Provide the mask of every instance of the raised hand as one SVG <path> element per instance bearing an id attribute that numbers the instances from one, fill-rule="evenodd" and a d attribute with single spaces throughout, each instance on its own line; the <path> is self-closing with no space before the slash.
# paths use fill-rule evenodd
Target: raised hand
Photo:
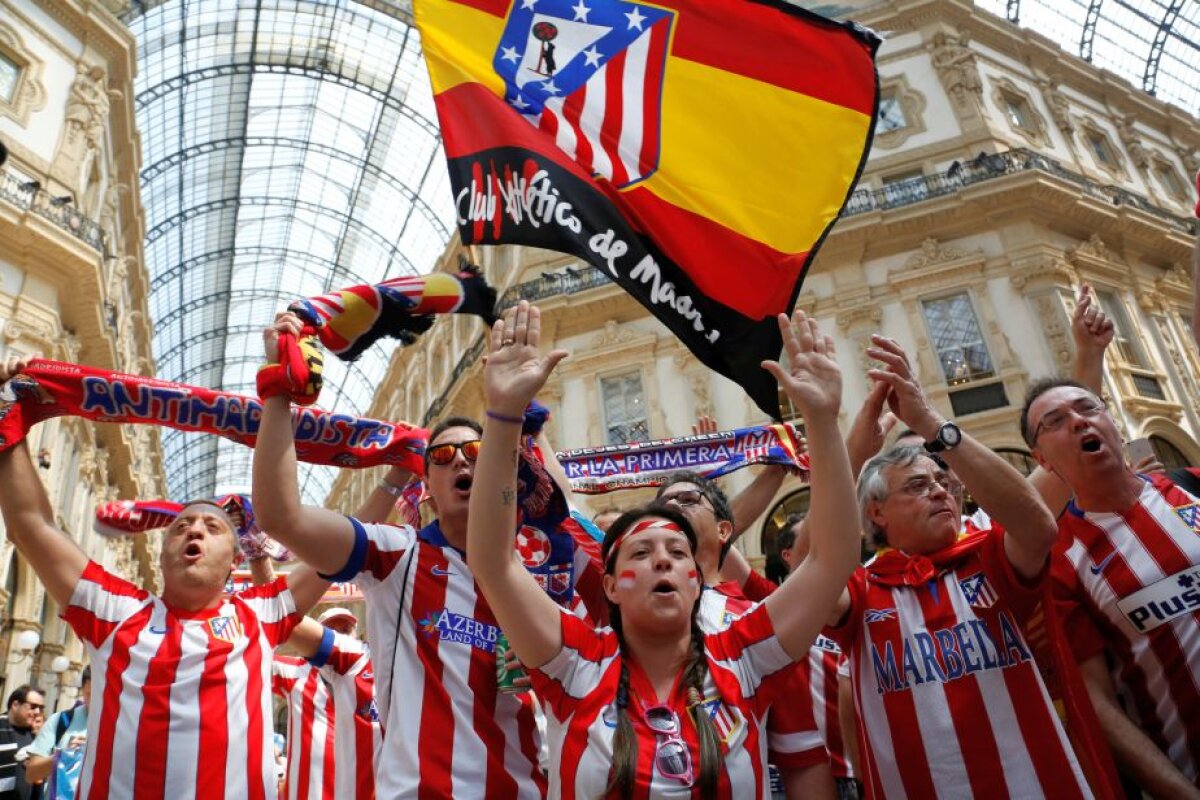
<path id="1" fill-rule="evenodd" d="M 873 345 L 865 351 L 869 357 L 883 363 L 884 369 L 872 369 L 867 372 L 869 378 L 887 385 L 886 402 L 893 413 L 910 428 L 927 439 L 932 437 L 945 420 L 932 406 L 925 395 L 919 381 L 914 375 L 906 353 L 894 339 L 876 334 L 871 337 Z"/>
<path id="2" fill-rule="evenodd" d="M 698 415 L 697 420 L 692 426 L 692 435 L 705 435 L 718 432 L 718 427 L 714 417 L 707 415 Z"/>
<path id="3" fill-rule="evenodd" d="M 897 424 L 898 420 L 893 412 L 884 410 L 890 388 L 887 383 L 876 381 L 856 415 L 846 438 L 847 449 L 850 457 L 852 472 L 857 473 L 863 464 L 882 450 L 886 438 L 891 429 Z"/>
<path id="4" fill-rule="evenodd" d="M 263 330 L 264 352 L 268 363 L 279 363 L 278 341 L 280 333 L 289 333 L 294 336 L 299 336 L 303 323 L 293 312 L 278 312 L 272 325 Z"/>
<path id="5" fill-rule="evenodd" d="M 1072 334 L 1077 350 L 1082 352 L 1087 351 L 1098 354 L 1102 357 L 1105 349 L 1113 340 L 1115 333 L 1115 328 L 1112 321 L 1102 309 L 1089 284 L 1082 284 L 1072 317 Z"/>
<path id="6" fill-rule="evenodd" d="M 788 364 L 786 369 L 775 360 L 762 361 L 762 367 L 772 374 L 791 401 L 810 423 L 814 417 L 836 417 L 841 406 L 842 375 L 834 357 L 834 345 L 831 338 L 822 334 L 816 322 L 800 310 L 796 310 L 791 320 L 784 313 L 777 316 Z"/>
<path id="7" fill-rule="evenodd" d="M 10 356 L 0 363 L 0 384 L 3 384 L 16 375 L 24 371 L 27 367 L 30 361 L 40 356 L 34 356 L 22 357 Z"/>
<path id="8" fill-rule="evenodd" d="M 488 410 L 508 416 L 519 417 L 544 384 L 556 365 L 567 356 L 567 352 L 559 349 L 544 354 L 540 349 L 540 310 L 523 299 L 517 306 L 509 308 L 492 328 L 487 359 L 484 370 L 484 392 Z"/>

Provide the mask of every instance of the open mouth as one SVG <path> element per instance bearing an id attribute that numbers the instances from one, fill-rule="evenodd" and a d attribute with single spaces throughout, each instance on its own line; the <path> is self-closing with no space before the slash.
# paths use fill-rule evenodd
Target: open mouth
<path id="1" fill-rule="evenodd" d="M 659 594 L 667 594 L 674 593 L 676 590 L 675 586 L 669 581 L 664 579 L 656 583 L 652 589 L 653 592 Z"/>
<path id="2" fill-rule="evenodd" d="M 1087 434 L 1081 439 L 1080 446 L 1083 451 L 1089 453 L 1095 453 L 1100 451 L 1103 443 L 1098 435 L 1094 434 Z"/>
<path id="3" fill-rule="evenodd" d="M 455 480 L 453 485 L 456 490 L 465 492 L 469 492 L 471 488 L 473 480 L 472 475 L 465 473 L 459 475 Z"/>
<path id="4" fill-rule="evenodd" d="M 198 558 L 203 555 L 203 551 L 199 543 L 193 541 L 186 546 L 184 552 L 184 556 L 188 558 Z"/>

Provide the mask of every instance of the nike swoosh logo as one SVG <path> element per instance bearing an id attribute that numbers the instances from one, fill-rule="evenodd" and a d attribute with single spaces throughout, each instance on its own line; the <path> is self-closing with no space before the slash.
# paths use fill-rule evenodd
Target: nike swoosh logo
<path id="1" fill-rule="evenodd" d="M 442 568 L 434 564 L 431 568 L 432 574 L 436 576 L 451 576 L 455 574 L 451 571 L 447 569 Z"/>
<path id="2" fill-rule="evenodd" d="M 1117 551 L 1115 550 L 1100 562 L 1091 566 L 1090 569 L 1093 575 L 1100 575 L 1111 560 L 1117 555 Z"/>
<path id="3" fill-rule="evenodd" d="M 168 633 L 168 629 L 164 627 L 165 628 L 158 628 L 154 626 L 149 626 L 148 629 L 150 633 L 155 634 L 164 634 Z"/>

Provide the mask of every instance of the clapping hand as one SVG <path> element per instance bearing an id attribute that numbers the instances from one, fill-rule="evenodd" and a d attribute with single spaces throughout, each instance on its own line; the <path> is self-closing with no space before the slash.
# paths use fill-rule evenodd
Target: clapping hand
<path id="1" fill-rule="evenodd" d="M 865 351 L 869 357 L 883 363 L 885 368 L 868 370 L 868 378 L 886 384 L 888 388 L 886 400 L 891 411 L 910 428 L 929 439 L 945 421 L 932 406 L 925 395 L 919 381 L 914 375 L 906 353 L 894 339 L 876 334 L 871 337 L 873 346 Z"/>
<path id="2" fill-rule="evenodd" d="M 484 392 L 488 410 L 505 416 L 520 417 L 529 403 L 543 386 L 556 365 L 567 356 L 567 352 L 559 349 L 544 354 L 540 349 L 540 310 L 523 299 L 518 305 L 510 308 L 492 327 L 487 358 L 484 370 Z"/>
<path id="3" fill-rule="evenodd" d="M 834 357 L 834 345 L 831 338 L 822 334 L 816 322 L 800 310 L 796 310 L 791 320 L 784 313 L 777 316 L 788 364 L 786 368 L 774 360 L 762 361 L 763 368 L 770 372 L 808 423 L 819 417 L 836 417 L 840 409 L 842 385 L 842 375 Z"/>

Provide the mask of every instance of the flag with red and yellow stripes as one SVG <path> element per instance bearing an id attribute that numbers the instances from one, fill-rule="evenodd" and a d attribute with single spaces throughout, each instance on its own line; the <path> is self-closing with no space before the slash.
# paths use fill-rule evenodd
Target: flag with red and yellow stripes
<path id="1" fill-rule="evenodd" d="M 858 179 L 872 132 L 879 89 L 873 60 L 878 37 L 853 23 L 837 23 L 777 0 L 415 0 L 415 14 L 431 76 L 464 243 L 528 245 L 572 253 L 605 272 L 674 332 L 704 364 L 742 385 L 763 411 L 779 416 L 775 382 L 758 364 L 779 355 L 781 344 L 774 315 L 792 310 L 807 268 Z"/>

